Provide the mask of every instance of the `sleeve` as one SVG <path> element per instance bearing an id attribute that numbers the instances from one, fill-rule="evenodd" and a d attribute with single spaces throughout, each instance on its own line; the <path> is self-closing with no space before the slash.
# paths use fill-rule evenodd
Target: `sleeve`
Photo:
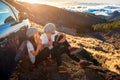
<path id="1" fill-rule="evenodd" d="M 33 51 L 34 49 L 34 48 L 31 42 L 28 41 L 27 44 L 28 51 Z"/>
<path id="2" fill-rule="evenodd" d="M 55 30 L 55 34 L 52 35 L 51 38 L 52 41 L 55 41 L 55 36 L 60 32 L 56 31 Z"/>
<path id="3" fill-rule="evenodd" d="M 56 36 L 59 32 L 57 31 L 56 30 L 54 35 Z"/>
<path id="4" fill-rule="evenodd" d="M 28 57 L 29 55 L 30 60 L 34 65 L 35 62 L 35 57 L 32 53 L 31 51 L 35 50 L 34 49 L 34 48 L 31 42 L 29 41 L 27 42 L 28 54 L 29 52 Z"/>
<path id="5" fill-rule="evenodd" d="M 44 38 L 44 36 L 42 34 L 40 37 L 42 45 L 43 44 L 45 43 Z"/>

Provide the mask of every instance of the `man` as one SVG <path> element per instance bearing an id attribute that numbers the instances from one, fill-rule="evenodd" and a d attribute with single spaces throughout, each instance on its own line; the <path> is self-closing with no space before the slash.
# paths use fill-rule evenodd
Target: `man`
<path id="1" fill-rule="evenodd" d="M 60 72 L 64 72 L 64 70 L 65 70 L 61 64 L 62 62 L 61 58 L 61 54 L 66 53 L 70 58 L 78 63 L 83 64 L 92 64 L 90 62 L 83 60 L 81 60 L 74 55 L 71 55 L 70 51 L 71 47 L 67 41 L 66 38 L 65 34 L 61 33 L 57 31 L 56 32 L 56 27 L 53 23 L 49 23 L 45 25 L 43 31 L 44 32 L 40 37 L 42 43 L 41 43 L 43 46 L 43 48 L 49 48 L 51 55 L 52 59 L 54 59 L 56 61 L 59 68 L 58 68 Z"/>

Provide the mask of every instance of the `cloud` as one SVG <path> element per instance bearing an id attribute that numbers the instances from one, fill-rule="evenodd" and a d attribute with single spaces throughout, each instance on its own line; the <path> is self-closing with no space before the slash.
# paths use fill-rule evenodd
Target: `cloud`
<path id="1" fill-rule="evenodd" d="M 86 2 L 90 3 L 88 2 L 93 3 L 120 3 L 120 0 L 98 0 L 100 1 L 96 0 L 72 0 L 70 1 L 77 2 Z"/>

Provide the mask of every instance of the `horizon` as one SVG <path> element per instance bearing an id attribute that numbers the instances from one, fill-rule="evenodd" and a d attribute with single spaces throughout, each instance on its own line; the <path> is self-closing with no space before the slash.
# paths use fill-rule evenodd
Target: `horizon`
<path id="1" fill-rule="evenodd" d="M 37 3 L 42 4 L 55 5 L 56 3 L 56 6 L 62 3 L 62 4 L 66 3 L 70 3 L 74 4 L 79 3 L 100 3 L 113 4 L 120 4 L 120 0 L 112 1 L 114 0 L 108 0 L 110 1 L 106 0 L 100 0 L 102 1 L 94 0 L 16 0 L 19 1 L 31 3 Z"/>

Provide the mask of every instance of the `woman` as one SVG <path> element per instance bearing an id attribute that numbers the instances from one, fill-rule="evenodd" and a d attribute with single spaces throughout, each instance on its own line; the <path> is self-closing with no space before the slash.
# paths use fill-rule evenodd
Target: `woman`
<path id="1" fill-rule="evenodd" d="M 26 33 L 27 37 L 28 37 L 27 44 L 27 48 L 30 60 L 32 63 L 33 65 L 35 63 L 35 59 L 38 54 L 40 51 L 42 47 L 41 46 L 39 37 L 38 30 L 36 28 L 32 27 L 28 29 Z"/>
<path id="2" fill-rule="evenodd" d="M 38 64 L 41 62 L 45 61 L 45 59 L 46 61 L 49 56 L 50 52 L 48 48 L 43 48 L 42 44 L 41 43 L 41 39 L 39 39 L 39 37 L 38 30 L 36 28 L 30 27 L 32 28 L 28 29 L 26 34 L 28 38 L 27 45 L 28 52 L 30 60 L 32 63 L 33 64 L 37 65 Z"/>
<path id="3" fill-rule="evenodd" d="M 51 50 L 51 55 L 54 60 L 56 60 L 57 64 L 59 68 L 60 72 L 64 72 L 64 70 L 65 70 L 61 64 L 62 60 L 61 59 L 61 54 L 66 53 L 70 58 L 79 63 L 90 63 L 84 60 L 81 60 L 74 55 L 72 55 L 70 54 L 70 50 L 71 46 L 69 44 L 66 40 L 66 36 L 64 34 L 57 31 L 56 32 L 56 27 L 53 23 L 49 23 L 45 25 L 43 30 L 44 32 L 41 36 L 40 38 L 42 43 L 41 43 L 44 47 L 45 48 L 49 48 L 50 52 Z M 56 37 L 57 36 L 62 38 L 58 41 L 57 42 L 57 43 L 59 45 L 55 46 L 56 43 L 54 42 L 57 40 Z"/>

